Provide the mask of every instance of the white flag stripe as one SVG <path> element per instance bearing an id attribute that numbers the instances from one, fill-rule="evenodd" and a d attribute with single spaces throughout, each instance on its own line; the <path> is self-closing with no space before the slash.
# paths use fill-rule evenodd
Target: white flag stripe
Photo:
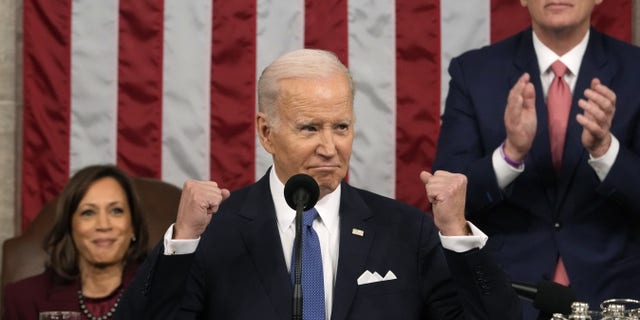
<path id="1" fill-rule="evenodd" d="M 162 127 L 162 179 L 181 187 L 187 178 L 210 180 L 210 92 L 211 60 L 212 0 L 166 0 L 164 7 L 163 58 Z"/>
<path id="2" fill-rule="evenodd" d="M 440 1 L 441 9 L 441 104 L 441 113 L 444 112 L 444 102 L 447 95 L 449 82 L 450 78 L 447 70 L 450 60 L 468 50 L 481 47 L 490 44 L 490 20 L 491 0 L 486 0 L 464 1 L 463 5 L 461 0 L 450 1 Z"/>
<path id="3" fill-rule="evenodd" d="M 71 37 L 71 98 L 70 153 L 70 175 L 84 166 L 97 163 L 115 163 L 116 159 L 117 137 L 117 79 L 118 63 L 117 59 L 118 37 L 118 0 L 85 1 L 74 0 L 72 4 Z"/>
<path id="4" fill-rule="evenodd" d="M 355 96 L 356 134 L 349 174 L 349 182 L 356 186 L 391 197 L 395 197 L 395 151 L 396 129 L 395 44 L 395 1 L 382 1 L 374 2 L 350 1 L 348 9 L 349 19 L 349 65 L 355 85 Z"/>
<path id="5" fill-rule="evenodd" d="M 256 84 L 262 70 L 269 64 L 279 56 L 284 53 L 293 50 L 303 48 L 304 44 L 304 0 L 290 1 L 284 6 L 282 2 L 270 0 L 257 0 L 256 43 Z M 261 146 L 258 136 L 256 134 L 255 152 L 255 178 L 261 178 L 272 163 L 272 158 Z"/>

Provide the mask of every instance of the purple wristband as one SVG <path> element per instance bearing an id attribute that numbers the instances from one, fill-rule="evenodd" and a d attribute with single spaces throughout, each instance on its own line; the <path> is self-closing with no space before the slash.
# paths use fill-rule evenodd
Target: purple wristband
<path id="1" fill-rule="evenodd" d="M 505 143 L 503 142 L 500 147 L 500 151 L 503 158 L 510 166 L 517 168 L 521 166 L 524 162 L 525 161 L 515 161 L 511 159 L 507 156 L 504 147 L 505 149 Z"/>

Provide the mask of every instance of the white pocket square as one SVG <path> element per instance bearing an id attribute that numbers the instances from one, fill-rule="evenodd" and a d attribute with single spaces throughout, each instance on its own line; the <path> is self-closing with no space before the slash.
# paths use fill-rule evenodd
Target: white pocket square
<path id="1" fill-rule="evenodd" d="M 390 270 L 388 271 L 384 277 L 382 277 L 379 273 L 375 272 L 373 272 L 373 273 L 368 270 L 366 270 L 357 280 L 358 285 L 362 285 L 369 284 L 377 282 L 393 280 L 397 279 L 397 278 L 394 273 Z"/>

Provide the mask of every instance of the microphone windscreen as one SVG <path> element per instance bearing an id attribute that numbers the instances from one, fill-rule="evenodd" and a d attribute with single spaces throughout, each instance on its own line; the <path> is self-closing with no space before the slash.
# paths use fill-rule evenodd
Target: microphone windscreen
<path id="1" fill-rule="evenodd" d="M 533 302 L 534 307 L 548 314 L 558 313 L 567 314 L 571 314 L 571 304 L 576 301 L 576 296 L 574 291 L 570 288 L 551 281 L 541 281 L 538 286 L 538 291 Z"/>
<path id="2" fill-rule="evenodd" d="M 306 203 L 304 203 L 304 210 L 309 210 L 316 204 L 319 198 L 319 187 L 316 181 L 309 175 L 300 173 L 293 176 L 285 183 L 284 194 L 286 202 L 292 209 L 296 210 L 296 194 L 302 192 L 308 196 Z"/>

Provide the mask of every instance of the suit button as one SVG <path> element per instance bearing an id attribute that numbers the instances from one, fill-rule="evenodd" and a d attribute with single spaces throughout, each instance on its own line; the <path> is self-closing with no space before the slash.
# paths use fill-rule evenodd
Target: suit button
<path id="1" fill-rule="evenodd" d="M 560 230 L 561 228 L 561 224 L 560 222 L 556 222 L 554 223 L 554 227 L 556 230 Z"/>

